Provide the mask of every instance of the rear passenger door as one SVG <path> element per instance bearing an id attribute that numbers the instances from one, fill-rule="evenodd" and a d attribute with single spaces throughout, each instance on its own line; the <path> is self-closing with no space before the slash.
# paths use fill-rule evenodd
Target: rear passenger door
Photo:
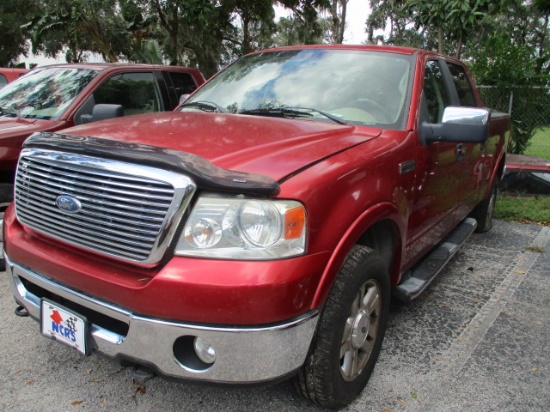
<path id="1" fill-rule="evenodd" d="M 464 158 L 459 151 L 460 146 L 455 143 L 443 142 L 423 143 L 419 134 L 419 143 L 416 162 L 417 167 L 416 186 L 414 205 L 409 218 L 409 245 L 408 258 L 414 260 L 431 249 L 455 226 L 456 220 L 455 213 L 459 200 L 459 189 Z M 434 58 L 426 61 L 424 66 L 423 85 L 419 118 L 419 125 L 423 122 L 434 124 L 441 123 L 444 111 L 446 107 L 453 105 L 454 97 L 452 93 L 448 72 L 443 61 Z"/>
<path id="2" fill-rule="evenodd" d="M 195 81 L 193 77 L 190 73 L 173 71 L 164 71 L 163 73 L 164 79 L 171 97 L 171 101 L 172 99 L 175 106 L 170 109 L 173 109 L 179 104 L 181 97 L 190 94 L 196 90 L 198 86 Z"/>
<path id="3" fill-rule="evenodd" d="M 457 217 L 459 221 L 467 216 L 471 210 L 479 202 L 479 194 L 487 176 L 488 168 L 484 166 L 485 159 L 486 143 L 479 144 L 467 143 L 462 143 L 460 151 L 462 152 L 461 167 L 461 179 L 459 189 L 459 201 L 457 211 Z M 454 105 L 468 107 L 479 107 L 477 99 L 468 74 L 464 67 L 454 62 L 446 61 L 446 65 L 454 87 L 453 92 L 457 94 L 454 98 Z"/>

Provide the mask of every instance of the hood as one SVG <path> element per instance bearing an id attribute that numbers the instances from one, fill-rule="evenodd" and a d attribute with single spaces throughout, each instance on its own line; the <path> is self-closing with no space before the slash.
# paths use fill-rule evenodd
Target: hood
<path id="1" fill-rule="evenodd" d="M 0 170 L 14 170 L 18 159 L 21 147 L 26 138 L 35 132 L 56 130 L 64 126 L 66 122 L 55 120 L 56 121 L 34 119 L 16 118 L 0 116 Z"/>
<path id="2" fill-rule="evenodd" d="M 32 133 L 40 131 L 47 131 L 58 128 L 65 123 L 64 121 L 56 120 L 29 119 L 18 117 L 6 117 L 0 116 L 0 139 L 4 138 L 19 137 L 29 137 Z"/>
<path id="3" fill-rule="evenodd" d="M 332 123 L 315 121 L 273 118 L 256 116 L 195 112 L 170 112 L 135 116 L 122 119 L 114 119 L 66 129 L 63 133 L 69 135 L 103 138 L 128 143 L 135 143 L 188 153 L 204 158 L 220 168 L 268 176 L 277 181 L 326 157 L 376 137 L 381 133 L 381 129 L 370 129 Z"/>
<path id="4" fill-rule="evenodd" d="M 36 127 L 36 119 L 28 119 L 12 117 L 0 117 L 0 136 L 2 136 L 29 133 L 40 130 L 41 129 Z"/>

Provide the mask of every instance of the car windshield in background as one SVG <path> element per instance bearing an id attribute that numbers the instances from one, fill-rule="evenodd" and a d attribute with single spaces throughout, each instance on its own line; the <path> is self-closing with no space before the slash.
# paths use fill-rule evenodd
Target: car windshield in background
<path id="1" fill-rule="evenodd" d="M 10 83 L 0 90 L 0 116 L 16 116 L 26 118 L 55 119 L 60 117 L 74 99 L 97 74 L 95 70 L 68 68 L 42 68 L 31 72 L 22 78 Z"/>
<path id="2" fill-rule="evenodd" d="M 266 52 L 246 56 L 229 66 L 180 106 L 179 110 L 198 110 L 262 116 L 273 116 L 354 124 L 373 125 L 386 128 L 403 128 L 411 76 L 411 56 L 361 50 L 337 50 L 309 49 Z"/>

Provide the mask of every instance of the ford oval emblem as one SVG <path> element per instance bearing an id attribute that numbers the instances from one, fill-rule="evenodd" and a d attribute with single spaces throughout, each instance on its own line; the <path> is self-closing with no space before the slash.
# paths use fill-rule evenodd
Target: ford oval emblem
<path id="1" fill-rule="evenodd" d="M 65 212 L 72 213 L 76 213 L 80 211 L 82 207 L 80 201 L 73 197 L 69 195 L 61 195 L 56 198 L 55 205 L 61 210 Z"/>

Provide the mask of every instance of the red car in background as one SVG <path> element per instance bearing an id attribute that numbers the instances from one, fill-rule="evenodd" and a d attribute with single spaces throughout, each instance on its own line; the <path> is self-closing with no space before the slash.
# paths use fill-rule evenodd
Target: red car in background
<path id="1" fill-rule="evenodd" d="M 4 86 L 8 83 L 22 76 L 28 72 L 29 71 L 28 69 L 18 68 L 0 68 L 0 88 Z"/>

